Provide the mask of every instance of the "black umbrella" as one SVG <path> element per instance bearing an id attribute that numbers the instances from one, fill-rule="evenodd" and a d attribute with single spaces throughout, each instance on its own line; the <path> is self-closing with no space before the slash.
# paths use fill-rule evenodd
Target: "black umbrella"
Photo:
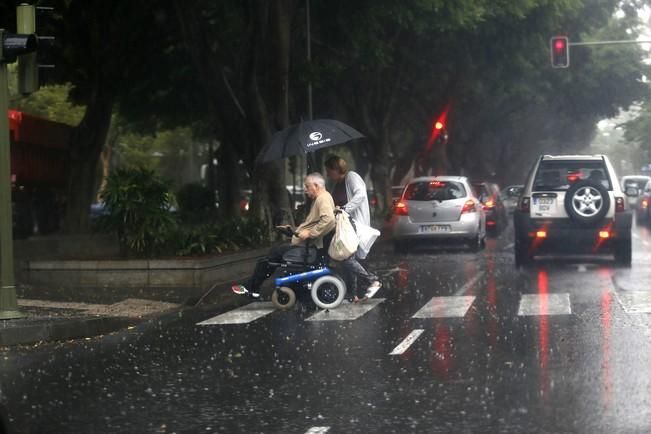
<path id="1" fill-rule="evenodd" d="M 339 121 L 330 119 L 320 119 L 316 120 L 306 121 L 291 126 L 274 134 L 270 142 L 265 145 L 256 159 L 258 163 L 263 163 L 298 155 L 303 155 L 331 146 L 342 144 L 352 140 L 365 137 L 359 131 Z"/>

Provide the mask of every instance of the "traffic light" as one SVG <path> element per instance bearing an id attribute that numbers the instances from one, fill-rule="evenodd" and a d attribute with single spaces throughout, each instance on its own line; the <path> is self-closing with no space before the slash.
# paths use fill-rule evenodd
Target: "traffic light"
<path id="1" fill-rule="evenodd" d="M 552 37 L 550 40 L 551 62 L 553 68 L 565 68 L 569 67 L 569 42 L 568 37 L 560 36 L 558 37 Z"/>
<path id="2" fill-rule="evenodd" d="M 37 59 L 37 52 L 32 52 L 18 56 L 18 89 L 21 94 L 26 95 L 37 91 L 39 87 L 39 79 Z M 34 5 L 22 4 L 16 8 L 17 16 L 17 31 L 22 34 L 29 34 L 34 35 L 36 30 L 35 9 Z"/>
<path id="3" fill-rule="evenodd" d="M 19 55 L 35 51 L 37 47 L 37 37 L 33 34 L 12 34 L 0 29 L 0 63 L 6 64 L 15 62 Z"/>

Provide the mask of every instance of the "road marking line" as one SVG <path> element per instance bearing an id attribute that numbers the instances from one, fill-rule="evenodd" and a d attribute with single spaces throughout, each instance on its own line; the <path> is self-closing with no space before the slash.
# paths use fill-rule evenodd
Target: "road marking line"
<path id="1" fill-rule="evenodd" d="M 571 315 L 571 307 L 569 293 L 558 294 L 555 293 L 551 294 L 523 294 L 520 301 L 518 316 L 537 316 L 560 315 Z"/>
<path id="2" fill-rule="evenodd" d="M 349 321 L 354 320 L 362 316 L 381 303 L 386 300 L 383 298 L 379 299 L 370 299 L 363 302 L 355 303 L 350 303 L 344 302 L 335 309 L 329 310 L 323 310 L 309 317 L 306 321 Z"/>
<path id="3" fill-rule="evenodd" d="M 651 293 L 644 291 L 627 291 L 624 293 L 616 293 L 621 306 L 622 306 L 626 313 L 651 313 Z"/>
<path id="4" fill-rule="evenodd" d="M 577 267 L 577 271 L 583 273 L 587 272 L 587 268 L 586 265 L 578 265 Z"/>
<path id="5" fill-rule="evenodd" d="M 456 291 L 454 295 L 457 296 L 464 294 L 467 291 L 485 274 L 482 270 L 482 272 L 480 272 L 476 275 L 474 277 L 458 290 Z"/>
<path id="6" fill-rule="evenodd" d="M 446 296 L 442 297 L 434 297 L 416 313 L 411 318 L 439 318 L 464 317 L 466 313 L 476 298 L 475 296 Z"/>
<path id="7" fill-rule="evenodd" d="M 321 426 L 323 427 L 313 427 L 308 430 L 305 434 L 323 434 L 327 433 L 330 429 L 330 427 L 325 427 Z"/>
<path id="8" fill-rule="evenodd" d="M 634 233 L 632 234 L 633 238 L 639 239 L 641 237 L 636 233 Z"/>
<path id="9" fill-rule="evenodd" d="M 403 354 L 424 331 L 424 329 L 416 329 L 411 331 L 409 335 L 398 345 L 388 355 L 399 355 Z"/>
<path id="10" fill-rule="evenodd" d="M 515 244 L 513 243 L 511 243 L 507 245 L 502 249 L 503 251 L 510 250 L 515 247 L 514 246 Z"/>
<path id="11" fill-rule="evenodd" d="M 272 302 L 254 302 L 228 312 L 216 316 L 207 320 L 197 323 L 197 325 L 212 325 L 235 324 L 244 324 L 249 323 L 269 314 L 276 310 Z"/>

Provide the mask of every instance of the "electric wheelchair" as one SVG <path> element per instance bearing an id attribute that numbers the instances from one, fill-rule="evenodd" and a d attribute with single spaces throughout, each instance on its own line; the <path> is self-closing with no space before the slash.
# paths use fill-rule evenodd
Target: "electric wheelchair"
<path id="1" fill-rule="evenodd" d="M 273 305 L 280 309 L 290 309 L 295 305 L 298 292 L 299 296 L 306 291 L 310 294 L 312 301 L 319 307 L 326 310 L 338 307 L 344 299 L 346 292 L 346 285 L 343 279 L 336 274 L 329 266 L 328 246 L 334 235 L 334 230 L 323 237 L 323 248 L 318 249 L 308 240 L 305 246 L 298 246 L 288 251 L 283 255 L 283 260 L 277 264 L 280 275 L 274 279 L 275 287 L 271 297 Z M 290 236 L 295 234 L 287 227 L 285 230 L 279 230 L 284 234 Z"/>

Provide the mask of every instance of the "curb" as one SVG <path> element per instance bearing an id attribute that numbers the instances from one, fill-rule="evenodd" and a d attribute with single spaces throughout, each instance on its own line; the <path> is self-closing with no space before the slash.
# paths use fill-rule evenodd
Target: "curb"
<path id="1" fill-rule="evenodd" d="M 101 317 L 97 318 L 81 318 L 57 320 L 51 320 L 44 323 L 24 326 L 7 327 L 0 329 L 0 346 L 9 346 L 23 344 L 29 344 L 44 341 L 59 341 L 84 338 L 110 333 L 133 325 L 141 320 L 130 318 L 108 317 Z"/>

